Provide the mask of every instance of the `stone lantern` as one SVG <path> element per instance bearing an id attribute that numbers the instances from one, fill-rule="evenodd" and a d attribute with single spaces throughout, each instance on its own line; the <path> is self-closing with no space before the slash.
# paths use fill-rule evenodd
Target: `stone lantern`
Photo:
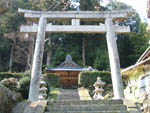
<path id="1" fill-rule="evenodd" d="M 47 93 L 46 83 L 43 79 L 43 77 L 40 77 L 40 84 L 39 95 L 38 99 L 39 97 L 39 100 L 45 100 L 47 96 L 46 91 Z"/>
<path id="2" fill-rule="evenodd" d="M 96 100 L 104 99 L 104 96 L 103 98 L 102 94 L 104 90 L 102 87 L 105 85 L 105 82 L 102 82 L 101 77 L 97 77 L 97 80 L 93 86 L 95 87 L 93 99 Z"/>

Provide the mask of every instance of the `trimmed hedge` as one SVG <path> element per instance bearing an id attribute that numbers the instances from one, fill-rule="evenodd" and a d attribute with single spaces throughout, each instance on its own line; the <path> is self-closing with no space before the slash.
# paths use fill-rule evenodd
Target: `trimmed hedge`
<path id="1" fill-rule="evenodd" d="M 97 77 L 101 77 L 102 81 L 105 82 L 106 85 L 108 85 L 112 83 L 111 78 L 111 73 L 107 71 L 83 71 L 85 72 L 80 72 L 79 75 L 78 84 L 83 87 L 88 88 L 92 88 L 94 83 L 96 82 L 97 78 Z M 105 89 L 107 88 L 105 87 L 104 87 Z"/>
<path id="2" fill-rule="evenodd" d="M 18 73 L 4 72 L 0 72 L 0 81 L 6 78 L 13 78 L 11 77 L 16 78 L 18 79 L 23 77 L 25 75 L 22 73 Z"/>
<path id="3" fill-rule="evenodd" d="M 57 74 L 51 73 L 47 73 L 43 75 L 44 79 L 44 82 L 45 80 L 48 85 L 48 87 L 59 87 L 60 85 L 59 75 Z"/>
<path id="4" fill-rule="evenodd" d="M 21 78 L 18 84 L 19 91 L 21 94 L 23 98 L 23 99 L 27 99 L 28 97 L 30 84 L 30 78 L 28 77 L 25 77 Z"/>

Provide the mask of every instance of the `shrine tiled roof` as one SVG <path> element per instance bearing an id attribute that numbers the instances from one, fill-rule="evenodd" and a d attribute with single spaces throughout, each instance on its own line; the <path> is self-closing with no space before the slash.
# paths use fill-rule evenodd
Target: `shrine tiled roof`
<path id="1" fill-rule="evenodd" d="M 45 70 L 56 71 L 86 71 L 89 69 L 87 68 L 83 68 L 76 64 L 72 59 L 71 55 L 67 55 L 65 61 L 59 65 L 55 68 L 48 68 Z"/>

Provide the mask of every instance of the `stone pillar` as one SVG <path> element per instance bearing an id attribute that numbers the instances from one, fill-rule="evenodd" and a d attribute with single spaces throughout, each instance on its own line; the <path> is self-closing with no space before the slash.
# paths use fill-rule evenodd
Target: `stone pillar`
<path id="1" fill-rule="evenodd" d="M 113 25 L 113 21 L 112 18 L 109 17 L 105 19 L 106 31 L 107 44 L 108 48 L 109 57 L 111 72 L 112 81 L 113 85 L 114 98 L 117 99 L 123 99 L 124 97 L 123 86 L 122 79 L 120 71 L 120 64 L 118 52 L 117 47 L 115 36 L 115 30 Z"/>
<path id="2" fill-rule="evenodd" d="M 43 56 L 44 46 L 45 34 L 46 24 L 46 20 L 45 18 L 41 16 L 41 18 L 39 20 L 38 28 L 37 32 L 37 36 L 36 41 L 34 55 L 33 60 L 33 64 L 31 76 L 30 88 L 29 93 L 29 100 L 32 101 L 37 101 L 38 99 L 39 91 L 40 75 L 41 77 L 42 65 Z"/>

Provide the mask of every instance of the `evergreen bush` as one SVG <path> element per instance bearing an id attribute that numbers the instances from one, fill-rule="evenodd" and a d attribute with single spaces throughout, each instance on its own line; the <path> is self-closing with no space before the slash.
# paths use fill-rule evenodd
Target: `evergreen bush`
<path id="1" fill-rule="evenodd" d="M 11 77 L 19 79 L 23 77 L 25 75 L 22 73 L 18 73 L 4 72 L 0 72 L 0 81 L 6 78 L 13 78 Z"/>
<path id="2" fill-rule="evenodd" d="M 30 78 L 28 77 L 24 77 L 21 79 L 20 80 L 18 84 L 19 91 L 21 94 L 23 98 L 23 99 L 27 99 L 28 98 L 29 90 L 30 82 Z"/>
<path id="3" fill-rule="evenodd" d="M 60 85 L 59 75 L 57 74 L 51 73 L 48 73 L 44 74 L 43 78 L 44 76 L 44 81 L 47 83 L 49 88 L 52 87 L 59 87 Z"/>
<path id="4" fill-rule="evenodd" d="M 84 72 L 80 72 L 79 75 L 78 84 L 83 87 L 91 89 L 92 88 L 93 89 L 94 88 L 93 85 L 96 81 L 97 79 L 97 77 L 101 77 L 102 81 L 105 82 L 106 85 L 105 85 L 104 89 L 108 89 L 111 83 L 112 83 L 111 78 L 111 73 L 108 71 L 82 71 Z"/>
<path id="5" fill-rule="evenodd" d="M 29 90 L 30 80 L 30 73 L 18 73 L 4 72 L 0 72 L 0 82 L 1 80 L 0 84 L 1 84 L 6 87 L 10 89 L 11 91 L 15 91 L 21 93 L 21 94 L 23 98 L 23 99 L 27 99 L 28 97 Z"/>
<path id="6" fill-rule="evenodd" d="M 18 79 L 11 77 L 12 78 L 7 78 L 3 79 L 0 83 L 1 84 L 6 87 L 10 89 L 12 91 L 18 91 L 18 86 L 17 88 L 18 84 Z"/>

